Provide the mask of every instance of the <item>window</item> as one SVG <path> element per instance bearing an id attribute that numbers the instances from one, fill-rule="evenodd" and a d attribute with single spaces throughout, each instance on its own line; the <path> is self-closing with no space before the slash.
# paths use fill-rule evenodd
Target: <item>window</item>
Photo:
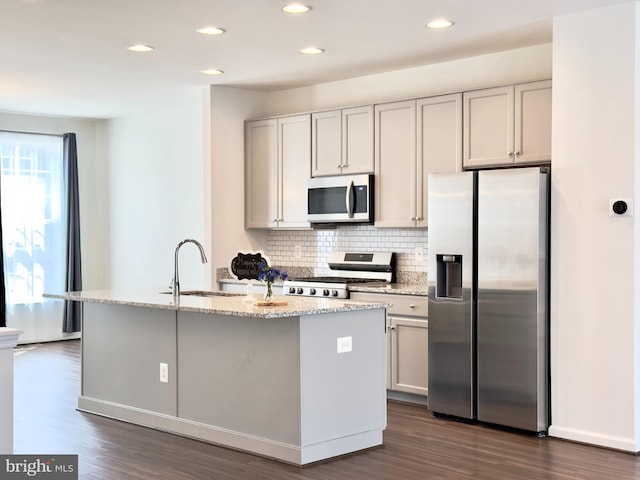
<path id="1" fill-rule="evenodd" d="M 44 303 L 42 296 L 45 291 L 56 292 L 64 291 L 65 280 L 66 208 L 63 156 L 63 140 L 61 136 L 0 132 L 1 194 L 3 240 L 8 321 L 17 326 L 10 316 L 16 312 L 16 306 L 31 306 Z"/>

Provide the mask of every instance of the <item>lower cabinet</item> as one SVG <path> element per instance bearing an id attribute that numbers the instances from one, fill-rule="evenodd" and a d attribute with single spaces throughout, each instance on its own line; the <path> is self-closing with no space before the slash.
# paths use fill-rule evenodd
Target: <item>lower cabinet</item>
<path id="1" fill-rule="evenodd" d="M 427 396 L 428 390 L 427 386 L 428 374 L 428 321 L 424 319 L 409 318 L 405 317 L 389 316 L 388 355 L 388 388 L 391 390 Z"/>
<path id="2" fill-rule="evenodd" d="M 387 302 L 393 305 L 388 309 L 387 322 L 387 389 L 392 392 L 399 392 L 423 396 L 428 395 L 428 302 L 426 296 L 385 294 L 358 292 L 351 292 L 350 298 L 355 301 L 364 301 Z"/>

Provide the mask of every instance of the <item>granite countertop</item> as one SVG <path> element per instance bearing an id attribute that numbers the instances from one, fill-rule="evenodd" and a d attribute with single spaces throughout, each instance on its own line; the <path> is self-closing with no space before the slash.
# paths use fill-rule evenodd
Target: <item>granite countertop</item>
<path id="1" fill-rule="evenodd" d="M 162 294 L 160 288 L 156 290 L 103 290 L 72 292 L 57 294 L 46 293 L 42 296 L 57 299 L 88 302 L 126 305 L 140 307 L 166 309 L 172 310 L 237 316 L 263 318 L 275 318 L 385 308 L 390 305 L 386 303 L 376 303 L 324 298 L 283 296 L 276 296 L 276 301 L 286 301 L 288 305 L 268 306 L 258 306 L 254 303 L 261 299 L 259 295 L 249 302 L 245 295 L 231 295 L 221 292 L 225 296 L 205 296 L 182 295 L 176 299 L 170 294 Z"/>

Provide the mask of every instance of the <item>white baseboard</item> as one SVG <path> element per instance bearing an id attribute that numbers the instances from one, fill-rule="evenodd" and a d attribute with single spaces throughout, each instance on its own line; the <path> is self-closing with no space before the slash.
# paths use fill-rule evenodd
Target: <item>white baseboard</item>
<path id="1" fill-rule="evenodd" d="M 640 452 L 640 447 L 633 438 L 622 437 L 609 435 L 589 431 L 553 425 L 548 430 L 549 436 L 577 442 L 609 448 L 634 453 Z"/>

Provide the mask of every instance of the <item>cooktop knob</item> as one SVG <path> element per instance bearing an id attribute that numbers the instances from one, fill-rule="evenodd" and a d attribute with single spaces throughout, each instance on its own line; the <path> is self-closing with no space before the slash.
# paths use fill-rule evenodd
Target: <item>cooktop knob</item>
<path id="1" fill-rule="evenodd" d="M 323 291 L 323 295 L 325 296 L 329 296 L 329 291 L 328 289 L 324 289 Z"/>
<path id="2" fill-rule="evenodd" d="M 338 291 L 336 290 L 332 290 L 331 293 L 332 296 L 337 297 L 338 295 Z"/>
<path id="3" fill-rule="evenodd" d="M 296 293 L 298 294 L 302 294 L 303 292 L 303 288 L 298 287 Z"/>
<path id="4" fill-rule="evenodd" d="M 288 292 L 291 294 L 295 293 L 295 288 L 293 287 L 289 287 Z"/>
<path id="5" fill-rule="evenodd" d="M 311 294 L 309 295 L 314 295 L 316 294 L 316 290 L 315 288 L 311 288 L 309 293 Z"/>

